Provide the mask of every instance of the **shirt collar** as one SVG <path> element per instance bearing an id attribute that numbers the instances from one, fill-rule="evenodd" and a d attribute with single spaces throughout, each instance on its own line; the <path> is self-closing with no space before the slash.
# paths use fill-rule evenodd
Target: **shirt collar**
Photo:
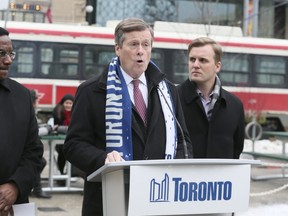
<path id="1" fill-rule="evenodd" d="M 200 97 L 204 98 L 204 94 L 198 89 L 196 89 L 197 93 Z M 214 94 L 214 90 L 210 93 L 209 98 L 212 98 L 213 94 Z"/>
<path id="2" fill-rule="evenodd" d="M 125 81 L 127 85 L 131 83 L 133 80 L 133 78 L 125 72 L 121 66 L 120 67 L 121 71 L 123 75 Z M 144 71 L 138 79 L 146 86 L 147 86 L 147 82 L 146 80 L 145 73 Z"/>

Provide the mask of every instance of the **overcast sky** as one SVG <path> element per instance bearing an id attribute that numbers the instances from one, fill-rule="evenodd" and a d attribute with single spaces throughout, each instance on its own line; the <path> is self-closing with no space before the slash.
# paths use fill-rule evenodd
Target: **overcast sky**
<path id="1" fill-rule="evenodd" d="M 0 9 L 7 9 L 8 3 L 9 0 L 1 0 Z"/>

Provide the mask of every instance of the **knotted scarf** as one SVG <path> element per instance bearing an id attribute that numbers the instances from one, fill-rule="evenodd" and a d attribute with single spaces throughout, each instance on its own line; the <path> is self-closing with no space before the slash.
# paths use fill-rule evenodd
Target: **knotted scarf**
<path id="1" fill-rule="evenodd" d="M 114 150 L 119 152 L 124 160 L 133 160 L 132 130 L 132 107 L 130 98 L 126 83 L 120 69 L 118 57 L 112 59 L 109 65 L 107 81 L 106 104 L 105 114 L 106 136 L 106 151 L 110 152 Z M 174 111 L 173 101 L 168 87 L 166 81 L 163 80 L 159 85 L 158 93 L 161 103 L 161 105 L 165 120 L 166 132 L 166 142 L 165 159 L 171 159 L 175 158 L 177 146 L 177 130 L 176 123 L 170 109 Z M 157 67 L 152 61 L 150 63 Z"/>

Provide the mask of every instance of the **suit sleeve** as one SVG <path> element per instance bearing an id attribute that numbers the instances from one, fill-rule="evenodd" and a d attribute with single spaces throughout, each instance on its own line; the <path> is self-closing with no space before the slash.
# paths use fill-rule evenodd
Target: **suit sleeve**
<path id="1" fill-rule="evenodd" d="M 97 139 L 97 136 L 94 131 L 95 125 L 96 120 L 95 113 L 98 113 L 94 109 L 92 104 L 100 104 L 100 101 L 94 102 L 90 102 L 96 99 L 94 93 L 89 91 L 81 86 L 79 86 L 76 95 L 73 105 L 71 120 L 68 131 L 63 150 L 66 157 L 72 164 L 81 170 L 89 174 L 93 172 L 97 169 L 104 165 L 107 153 L 105 152 L 106 141 Z M 97 133 L 101 133 L 103 131 L 98 128 Z M 103 148 L 98 147 L 102 146 Z"/>
<path id="2" fill-rule="evenodd" d="M 19 195 L 16 203 L 25 201 L 28 197 L 33 187 L 36 175 L 40 172 L 41 166 L 41 161 L 43 154 L 43 145 L 39 138 L 38 133 L 38 126 L 35 114 L 34 109 L 31 102 L 27 115 L 29 119 L 27 127 L 27 137 L 23 151 L 20 161 L 16 170 L 7 182 L 14 182 L 17 186 L 19 190 Z"/>

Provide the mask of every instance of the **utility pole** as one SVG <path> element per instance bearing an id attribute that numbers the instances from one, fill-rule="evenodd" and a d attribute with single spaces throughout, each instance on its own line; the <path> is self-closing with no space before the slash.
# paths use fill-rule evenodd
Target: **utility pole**
<path id="1" fill-rule="evenodd" d="M 10 12 L 10 0 L 8 0 L 7 4 L 8 3 L 6 10 L 5 17 L 4 28 L 6 29 L 7 24 Z"/>
<path id="2" fill-rule="evenodd" d="M 91 25 L 96 23 L 96 12 L 97 4 L 97 0 L 86 0 L 86 5 L 85 9 L 86 13 L 86 20 L 88 23 L 88 25 Z"/>
<path id="3" fill-rule="evenodd" d="M 258 33 L 258 24 L 259 4 L 259 0 L 244 0 L 244 13 L 243 24 L 244 36 L 248 36 L 257 37 Z"/>

